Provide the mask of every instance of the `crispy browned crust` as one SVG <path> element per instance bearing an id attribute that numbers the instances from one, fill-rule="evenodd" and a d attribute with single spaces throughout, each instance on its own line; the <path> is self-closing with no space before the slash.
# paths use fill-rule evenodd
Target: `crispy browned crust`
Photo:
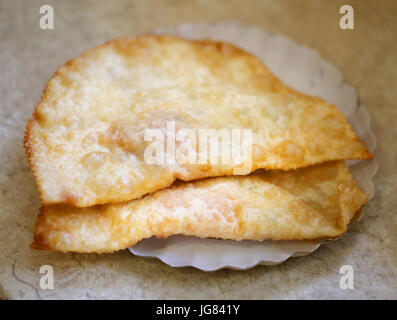
<path id="1" fill-rule="evenodd" d="M 43 207 L 37 220 L 32 248 L 48 250 L 103 253 L 112 252 L 129 247 L 141 240 L 153 236 L 162 238 L 177 234 L 207 238 L 261 241 L 267 239 L 280 240 L 328 239 L 337 237 L 344 233 L 353 216 L 367 201 L 368 197 L 355 183 L 343 162 L 332 162 L 316 166 L 286 172 L 280 171 L 266 172 L 262 171 L 246 176 L 212 178 L 188 183 L 182 182 L 143 198 L 120 204 L 104 205 L 81 209 L 62 205 Z"/>
<path id="2" fill-rule="evenodd" d="M 50 82 L 66 70 L 78 72 L 85 60 L 97 55 L 106 48 L 113 47 L 122 55 L 128 55 L 130 46 L 136 46 L 138 53 L 146 48 L 150 49 L 150 41 L 154 40 L 165 44 L 170 42 L 187 41 L 175 37 L 163 35 L 147 35 L 136 38 L 122 38 L 110 41 L 83 54 L 79 57 L 69 61 L 53 75 L 43 93 L 41 100 L 36 107 L 35 111 L 26 128 L 24 145 L 28 160 L 34 174 L 42 203 L 46 205 L 59 203 L 82 207 L 91 206 L 96 204 L 115 203 L 122 201 L 130 200 L 166 187 L 170 185 L 177 179 L 188 181 L 207 177 L 233 174 L 232 168 L 227 168 L 208 166 L 202 166 L 194 171 L 184 174 L 172 172 L 164 173 L 165 177 L 145 188 L 138 183 L 129 191 L 122 194 L 116 194 L 112 192 L 108 194 L 98 195 L 88 198 L 86 194 L 78 194 L 76 186 L 70 186 L 63 182 L 62 186 L 52 185 L 44 170 L 38 170 L 38 162 L 44 161 L 39 159 L 38 152 L 35 148 L 38 138 L 32 133 L 33 125 L 41 121 L 37 109 L 49 99 L 48 87 Z M 334 153 L 314 159 L 306 160 L 297 156 L 292 156 L 288 153 L 291 145 L 288 141 L 274 148 L 273 152 L 277 154 L 276 160 L 270 163 L 263 156 L 267 154 L 267 150 L 253 163 L 252 170 L 259 168 L 289 170 L 333 160 L 360 159 L 372 159 L 372 155 L 353 132 L 351 126 L 333 105 L 334 112 L 345 128 L 347 136 L 351 139 L 350 143 L 354 147 L 351 152 Z M 200 40 L 202 41 L 188 41 L 198 47 L 205 48 L 209 52 L 215 51 L 220 53 L 226 58 L 240 56 L 247 60 L 247 67 L 255 70 L 261 66 L 260 74 L 268 80 L 254 80 L 252 88 L 276 91 L 285 97 L 291 96 L 306 103 L 317 104 L 325 104 L 322 99 L 302 94 L 284 85 L 275 77 L 252 55 L 228 43 Z M 68 177 L 68 173 L 61 173 L 59 179 L 65 181 Z M 206 59 L 205 52 L 202 59 L 214 64 L 219 60 Z M 59 189 L 52 196 L 48 193 L 55 188 Z M 52 172 L 56 171 L 55 167 L 48 165 Z M 44 187 L 45 179 L 51 187 Z M 82 191 L 89 188 L 81 186 Z M 332 139 L 328 142 L 333 143 Z"/>

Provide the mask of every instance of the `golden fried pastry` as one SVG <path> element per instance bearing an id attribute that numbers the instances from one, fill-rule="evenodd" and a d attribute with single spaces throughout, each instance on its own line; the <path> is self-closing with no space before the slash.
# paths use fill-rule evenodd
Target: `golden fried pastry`
<path id="1" fill-rule="evenodd" d="M 174 121 L 176 129 L 252 129 L 252 162 L 246 174 L 258 168 L 289 170 L 334 160 L 357 159 L 368 159 L 372 156 L 357 137 L 340 111 L 323 100 L 302 94 L 285 86 L 255 57 L 229 44 L 209 41 L 189 41 L 170 36 L 147 35 L 134 39 L 125 38 L 112 41 L 91 50 L 68 62 L 58 70 L 49 82 L 27 128 L 25 146 L 37 183 L 43 204 L 67 204 L 80 207 L 131 200 L 169 186 L 177 179 L 188 181 L 208 177 L 234 174 L 235 165 L 226 163 L 176 164 L 151 164 L 145 161 L 144 153 L 150 142 L 144 140 L 145 129 L 158 128 L 167 134 L 166 121 Z M 242 185 L 253 183 L 254 178 L 247 179 L 210 180 L 197 185 L 213 186 Z M 197 192 L 185 186 L 165 192 Z M 93 244 L 86 249 L 94 251 L 97 245 Z M 84 250 L 72 243 L 70 248 Z M 61 211 L 81 212 L 70 208 Z M 87 211 L 87 215 L 97 215 L 95 208 L 94 213 Z M 115 249 L 125 246 L 117 242 Z M 116 206 L 101 210 L 115 210 Z M 263 232 L 259 237 L 267 237 Z"/>
<path id="2" fill-rule="evenodd" d="M 336 237 L 344 233 L 350 220 L 367 200 L 367 194 L 356 185 L 343 161 L 337 161 L 301 169 L 288 171 L 259 171 L 247 176 L 218 177 L 191 182 L 178 182 L 169 188 L 130 202 L 81 208 L 64 205 L 55 205 L 42 208 L 36 223 L 35 236 L 33 248 L 50 250 L 84 252 L 111 252 L 129 247 L 141 240 L 152 236 L 163 237 L 179 234 L 204 238 L 216 238 L 238 240 L 293 240 L 327 238 Z"/>

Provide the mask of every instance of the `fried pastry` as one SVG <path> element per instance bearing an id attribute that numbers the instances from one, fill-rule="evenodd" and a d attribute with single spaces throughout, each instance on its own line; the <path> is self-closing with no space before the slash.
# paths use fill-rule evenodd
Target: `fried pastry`
<path id="1" fill-rule="evenodd" d="M 260 170 L 248 176 L 238 176 L 211 178 L 192 182 L 177 182 L 171 187 L 141 198 L 124 203 L 95 206 L 88 208 L 80 208 L 64 205 L 54 205 L 42 208 L 36 223 L 34 242 L 31 246 L 36 249 L 82 252 L 111 252 L 126 248 L 135 244 L 140 240 L 154 236 L 163 237 L 179 234 L 204 238 L 214 238 L 238 240 L 295 240 L 329 238 L 337 237 L 346 231 L 347 225 L 354 215 L 367 201 L 367 195 L 357 185 L 343 162 L 337 161 L 301 169 L 286 171 L 268 171 Z"/>
<path id="2" fill-rule="evenodd" d="M 66 204 L 81 207 L 131 200 L 169 186 L 177 179 L 188 181 L 203 178 L 234 174 L 235 165 L 217 163 L 160 165 L 147 163 L 143 154 L 149 143 L 143 139 L 146 128 L 159 128 L 165 132 L 166 121 L 174 121 L 176 128 L 252 129 L 252 165 L 246 174 L 259 168 L 289 170 L 334 160 L 357 159 L 370 159 L 371 155 L 355 134 L 347 121 L 338 109 L 321 99 L 302 94 L 285 86 L 255 57 L 227 43 L 208 41 L 190 41 L 170 36 L 147 35 L 134 39 L 124 38 L 115 40 L 93 49 L 70 61 L 60 68 L 50 80 L 27 128 L 25 146 L 37 183 L 43 205 Z M 202 182 L 206 185 L 224 181 L 228 184 L 243 183 L 241 179 Z"/>

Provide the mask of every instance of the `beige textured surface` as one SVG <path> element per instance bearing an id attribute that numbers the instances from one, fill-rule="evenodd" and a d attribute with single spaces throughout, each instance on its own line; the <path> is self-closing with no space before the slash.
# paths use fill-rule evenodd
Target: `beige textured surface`
<path id="1" fill-rule="evenodd" d="M 345 1 L 193 1 L 189 3 L 184 1 L 61 1 L 5 1 L 0 1 L 0 140 L 0 297 L 7 298 L 217 298 L 307 298 L 397 298 L 397 260 L 395 255 L 397 238 L 397 198 L 395 194 L 397 183 L 397 154 L 395 122 L 397 121 L 396 95 L 397 77 L 397 45 L 395 38 L 397 6 L 394 1 L 352 1 L 355 12 L 355 31 L 343 31 L 338 27 L 339 7 Z M 249 271 L 237 272 L 228 270 L 206 273 L 191 268 L 173 269 L 156 260 L 136 257 L 125 251 L 112 255 L 81 255 L 31 251 L 28 247 L 32 237 L 34 221 L 39 206 L 38 197 L 22 148 L 23 128 L 41 94 L 46 82 L 59 65 L 93 46 L 118 36 L 133 36 L 159 27 L 185 22 L 209 22 L 236 20 L 288 36 L 302 44 L 313 48 L 342 71 L 347 80 L 357 88 L 361 101 L 371 113 L 373 130 L 379 143 L 374 155 L 380 167 L 375 178 L 375 196 L 366 207 L 366 217 L 341 239 L 325 246 L 309 256 L 292 259 L 281 265 L 272 267 L 257 267 Z M 55 12 L 55 31 L 43 31 L 39 29 L 39 6 L 45 3 L 53 4 Z M 355 268 L 355 290 L 344 291 L 339 288 L 339 268 L 346 263 Z M 39 267 L 45 264 L 53 265 L 55 272 L 55 290 L 39 290 Z"/>

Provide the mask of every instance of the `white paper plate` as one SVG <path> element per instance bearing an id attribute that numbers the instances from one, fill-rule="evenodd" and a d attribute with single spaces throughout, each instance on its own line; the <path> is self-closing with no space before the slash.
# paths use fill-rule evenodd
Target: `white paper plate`
<path id="1" fill-rule="evenodd" d="M 361 105 L 354 88 L 345 82 L 341 73 L 332 65 L 325 61 L 312 49 L 302 46 L 283 36 L 270 34 L 262 30 L 236 23 L 226 24 L 185 24 L 154 31 L 154 33 L 168 33 L 191 39 L 210 39 L 230 42 L 252 53 L 262 60 L 270 70 L 286 84 L 302 92 L 312 95 L 321 97 L 338 107 L 348 119 L 359 137 L 372 152 L 375 148 L 376 140 L 370 128 L 370 119 L 368 111 Z M 203 239 L 178 235 L 165 239 L 150 238 L 142 241 L 129 249 L 133 254 L 141 256 L 157 257 L 170 266 L 176 267 L 191 266 L 206 271 L 212 271 L 225 268 L 244 270 L 259 264 L 268 265 L 274 265 L 282 262 L 291 257 L 306 255 L 316 250 L 319 246 L 328 241 L 265 241 L 261 242 L 208 239 Z M 376 174 L 377 164 L 373 161 L 351 161 L 347 162 L 354 177 L 358 183 L 368 194 L 369 198 L 373 197 L 374 190 L 371 178 Z"/>

